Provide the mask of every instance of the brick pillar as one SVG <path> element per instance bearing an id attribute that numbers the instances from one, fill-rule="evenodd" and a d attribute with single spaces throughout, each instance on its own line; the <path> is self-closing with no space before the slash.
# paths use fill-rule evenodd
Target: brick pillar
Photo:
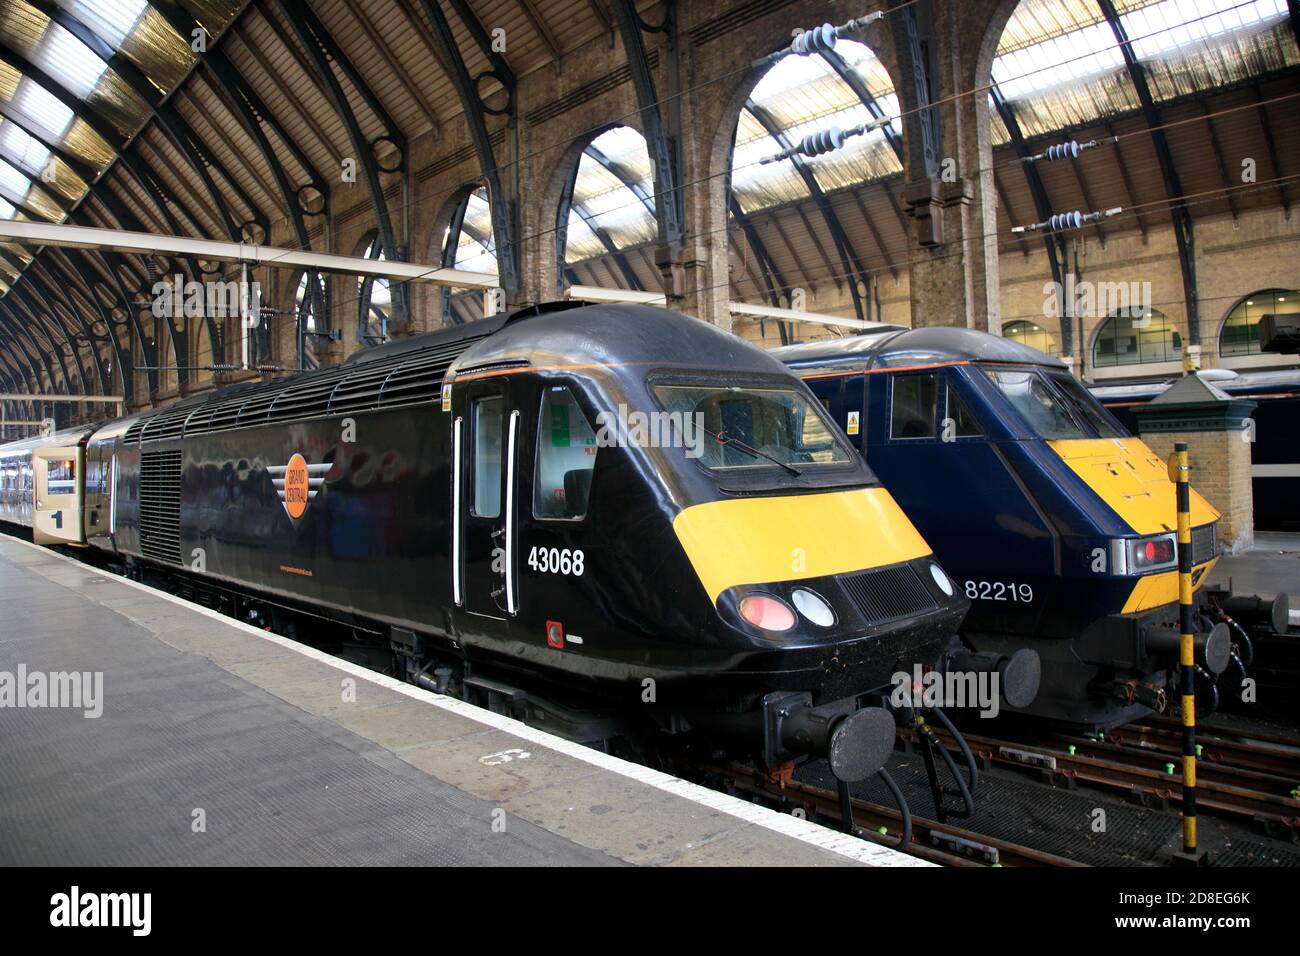
<path id="1" fill-rule="evenodd" d="M 1256 405 L 1253 401 L 1233 399 L 1194 374 L 1181 379 L 1162 395 L 1144 407 L 1134 411 L 1141 437 L 1155 453 L 1167 459 L 1178 440 L 1188 442 L 1193 487 L 1222 513 L 1218 530 L 1221 547 L 1233 553 L 1248 549 L 1254 544 L 1252 468 L 1253 423 L 1248 420 Z"/>

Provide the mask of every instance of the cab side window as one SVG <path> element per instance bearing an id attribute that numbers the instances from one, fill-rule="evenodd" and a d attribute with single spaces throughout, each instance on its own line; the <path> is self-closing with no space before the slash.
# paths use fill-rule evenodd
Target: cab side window
<path id="1" fill-rule="evenodd" d="M 533 508 L 535 518 L 579 520 L 587 514 L 594 466 L 598 449 L 595 434 L 569 388 L 562 386 L 550 386 L 543 392 L 538 429 Z"/>
<path id="2" fill-rule="evenodd" d="M 500 395 L 475 400 L 473 406 L 472 426 L 473 430 L 473 512 L 476 516 L 492 518 L 501 515 L 501 503 L 503 454 L 503 428 L 504 400 Z"/>
<path id="3" fill-rule="evenodd" d="M 936 433 L 937 374 L 933 372 L 923 373 L 896 375 L 892 376 L 891 439 L 932 438 Z"/>
<path id="4" fill-rule="evenodd" d="M 62 459 L 60 460 L 52 460 L 47 463 L 47 495 L 53 495 L 70 494 L 75 493 L 76 469 L 76 460 Z"/>
<path id="5" fill-rule="evenodd" d="M 952 423 L 952 434 L 956 437 L 970 437 L 981 436 L 983 431 L 961 397 L 954 389 L 950 383 L 947 388 L 947 417 Z M 948 427 L 945 421 L 945 428 Z"/>

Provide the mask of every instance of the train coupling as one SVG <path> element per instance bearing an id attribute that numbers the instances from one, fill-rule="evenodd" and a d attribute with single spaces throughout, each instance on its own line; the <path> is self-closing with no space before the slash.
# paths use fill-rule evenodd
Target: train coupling
<path id="1" fill-rule="evenodd" d="M 1232 652 L 1231 634 L 1227 624 L 1221 622 L 1216 624 L 1207 632 L 1194 633 L 1193 638 L 1196 663 L 1212 674 L 1219 675 L 1229 666 Z M 1179 661 L 1181 637 L 1175 629 L 1158 629 L 1150 628 L 1145 631 L 1145 647 L 1148 655 Z"/>
<path id="2" fill-rule="evenodd" d="M 1286 634 L 1289 624 L 1289 597 L 1287 593 L 1281 593 L 1270 599 L 1254 595 L 1234 595 L 1224 592 L 1211 592 L 1219 607 L 1229 616 L 1247 627 L 1266 628 L 1274 633 Z"/>
<path id="3" fill-rule="evenodd" d="M 894 717 L 882 707 L 858 707 L 853 698 L 813 707 L 811 694 L 802 692 L 774 692 L 766 695 L 763 701 L 764 759 L 767 766 L 775 767 L 797 756 L 826 757 L 836 779 L 849 783 L 867 779 L 883 768 L 893 750 L 896 731 Z"/>
<path id="4" fill-rule="evenodd" d="M 1028 648 L 1021 648 L 1009 655 L 992 652 L 979 652 L 960 646 L 949 653 L 945 663 L 945 671 L 952 673 L 997 674 L 999 691 L 1003 701 L 1011 707 L 1022 708 L 1029 706 L 1037 696 L 1041 680 L 1041 659 L 1036 651 Z"/>
<path id="5" fill-rule="evenodd" d="M 1110 686 L 1110 692 L 1113 697 L 1127 704 L 1140 704 L 1149 708 L 1156 713 L 1163 714 L 1169 705 L 1166 688 L 1145 683 L 1136 679 L 1130 680 L 1116 680 Z"/>

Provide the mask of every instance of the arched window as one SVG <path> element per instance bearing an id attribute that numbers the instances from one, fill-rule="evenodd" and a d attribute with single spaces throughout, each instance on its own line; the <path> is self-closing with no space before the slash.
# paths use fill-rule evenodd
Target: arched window
<path id="1" fill-rule="evenodd" d="M 320 364 L 317 355 L 317 336 L 325 334 L 324 322 L 318 322 L 315 302 L 325 303 L 324 286 L 318 274 L 303 272 L 297 282 L 294 297 L 296 322 L 300 344 L 299 349 L 299 366 L 305 369 L 317 368 Z M 316 296 L 312 294 L 312 280 L 317 283 Z"/>
<path id="2" fill-rule="evenodd" d="M 645 139 L 637 130 L 619 125 L 600 134 L 583 149 L 557 213 L 563 218 L 563 264 L 569 280 L 641 290 L 646 286 L 633 267 L 635 260 L 622 250 L 654 242 L 656 235 L 652 173 Z M 585 264 L 582 273 L 574 269 L 578 264 Z"/>
<path id="3" fill-rule="evenodd" d="M 358 280 L 358 341 L 363 345 L 381 344 L 388 339 L 388 320 L 391 310 L 391 292 L 388 278 L 363 277 Z M 367 243 L 362 254 L 365 258 L 383 262 L 386 258 L 380 239 L 376 233 Z"/>
<path id="4" fill-rule="evenodd" d="M 1219 334 L 1219 355 L 1226 356 L 1260 354 L 1258 326 L 1261 317 L 1268 314 L 1293 315 L 1300 312 L 1300 291 L 1280 289 L 1268 289 L 1255 292 L 1241 300 L 1227 315 Z"/>
<path id="5" fill-rule="evenodd" d="M 1053 356 L 1057 355 L 1057 349 L 1052 334 L 1035 323 L 1024 320 L 1010 322 L 1002 328 L 1002 337 L 1017 342 Z"/>
<path id="6" fill-rule="evenodd" d="M 444 266 L 480 273 L 495 274 L 498 268 L 488 192 L 481 186 L 461 195 L 438 242 L 440 264 Z M 455 289 L 443 286 L 438 293 L 441 305 L 438 311 L 441 324 L 470 322 L 483 318 L 483 289 Z"/>
<path id="7" fill-rule="evenodd" d="M 1134 307 L 1116 312 L 1105 321 L 1096 335 L 1093 348 L 1093 367 L 1112 367 L 1122 365 L 1181 361 L 1182 336 L 1165 315 L 1158 310 Z"/>

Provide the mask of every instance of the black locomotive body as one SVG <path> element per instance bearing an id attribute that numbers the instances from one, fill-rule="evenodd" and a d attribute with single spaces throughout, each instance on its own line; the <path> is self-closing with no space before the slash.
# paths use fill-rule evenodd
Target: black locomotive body
<path id="1" fill-rule="evenodd" d="M 86 471 L 103 479 L 85 490 L 85 543 L 140 565 L 168 568 L 388 636 L 402 676 L 422 683 L 439 662 L 650 705 L 660 723 L 689 726 L 725 718 L 747 732 L 767 728 L 769 758 L 782 756 L 772 744 L 774 699 L 820 708 L 827 727 L 889 687 L 893 675 L 936 660 L 969 606 L 911 524 L 807 390 L 778 361 L 697 319 L 641 306 L 583 306 L 565 302 L 371 348 L 336 367 L 268 383 L 237 386 L 102 427 L 85 443 Z"/>

